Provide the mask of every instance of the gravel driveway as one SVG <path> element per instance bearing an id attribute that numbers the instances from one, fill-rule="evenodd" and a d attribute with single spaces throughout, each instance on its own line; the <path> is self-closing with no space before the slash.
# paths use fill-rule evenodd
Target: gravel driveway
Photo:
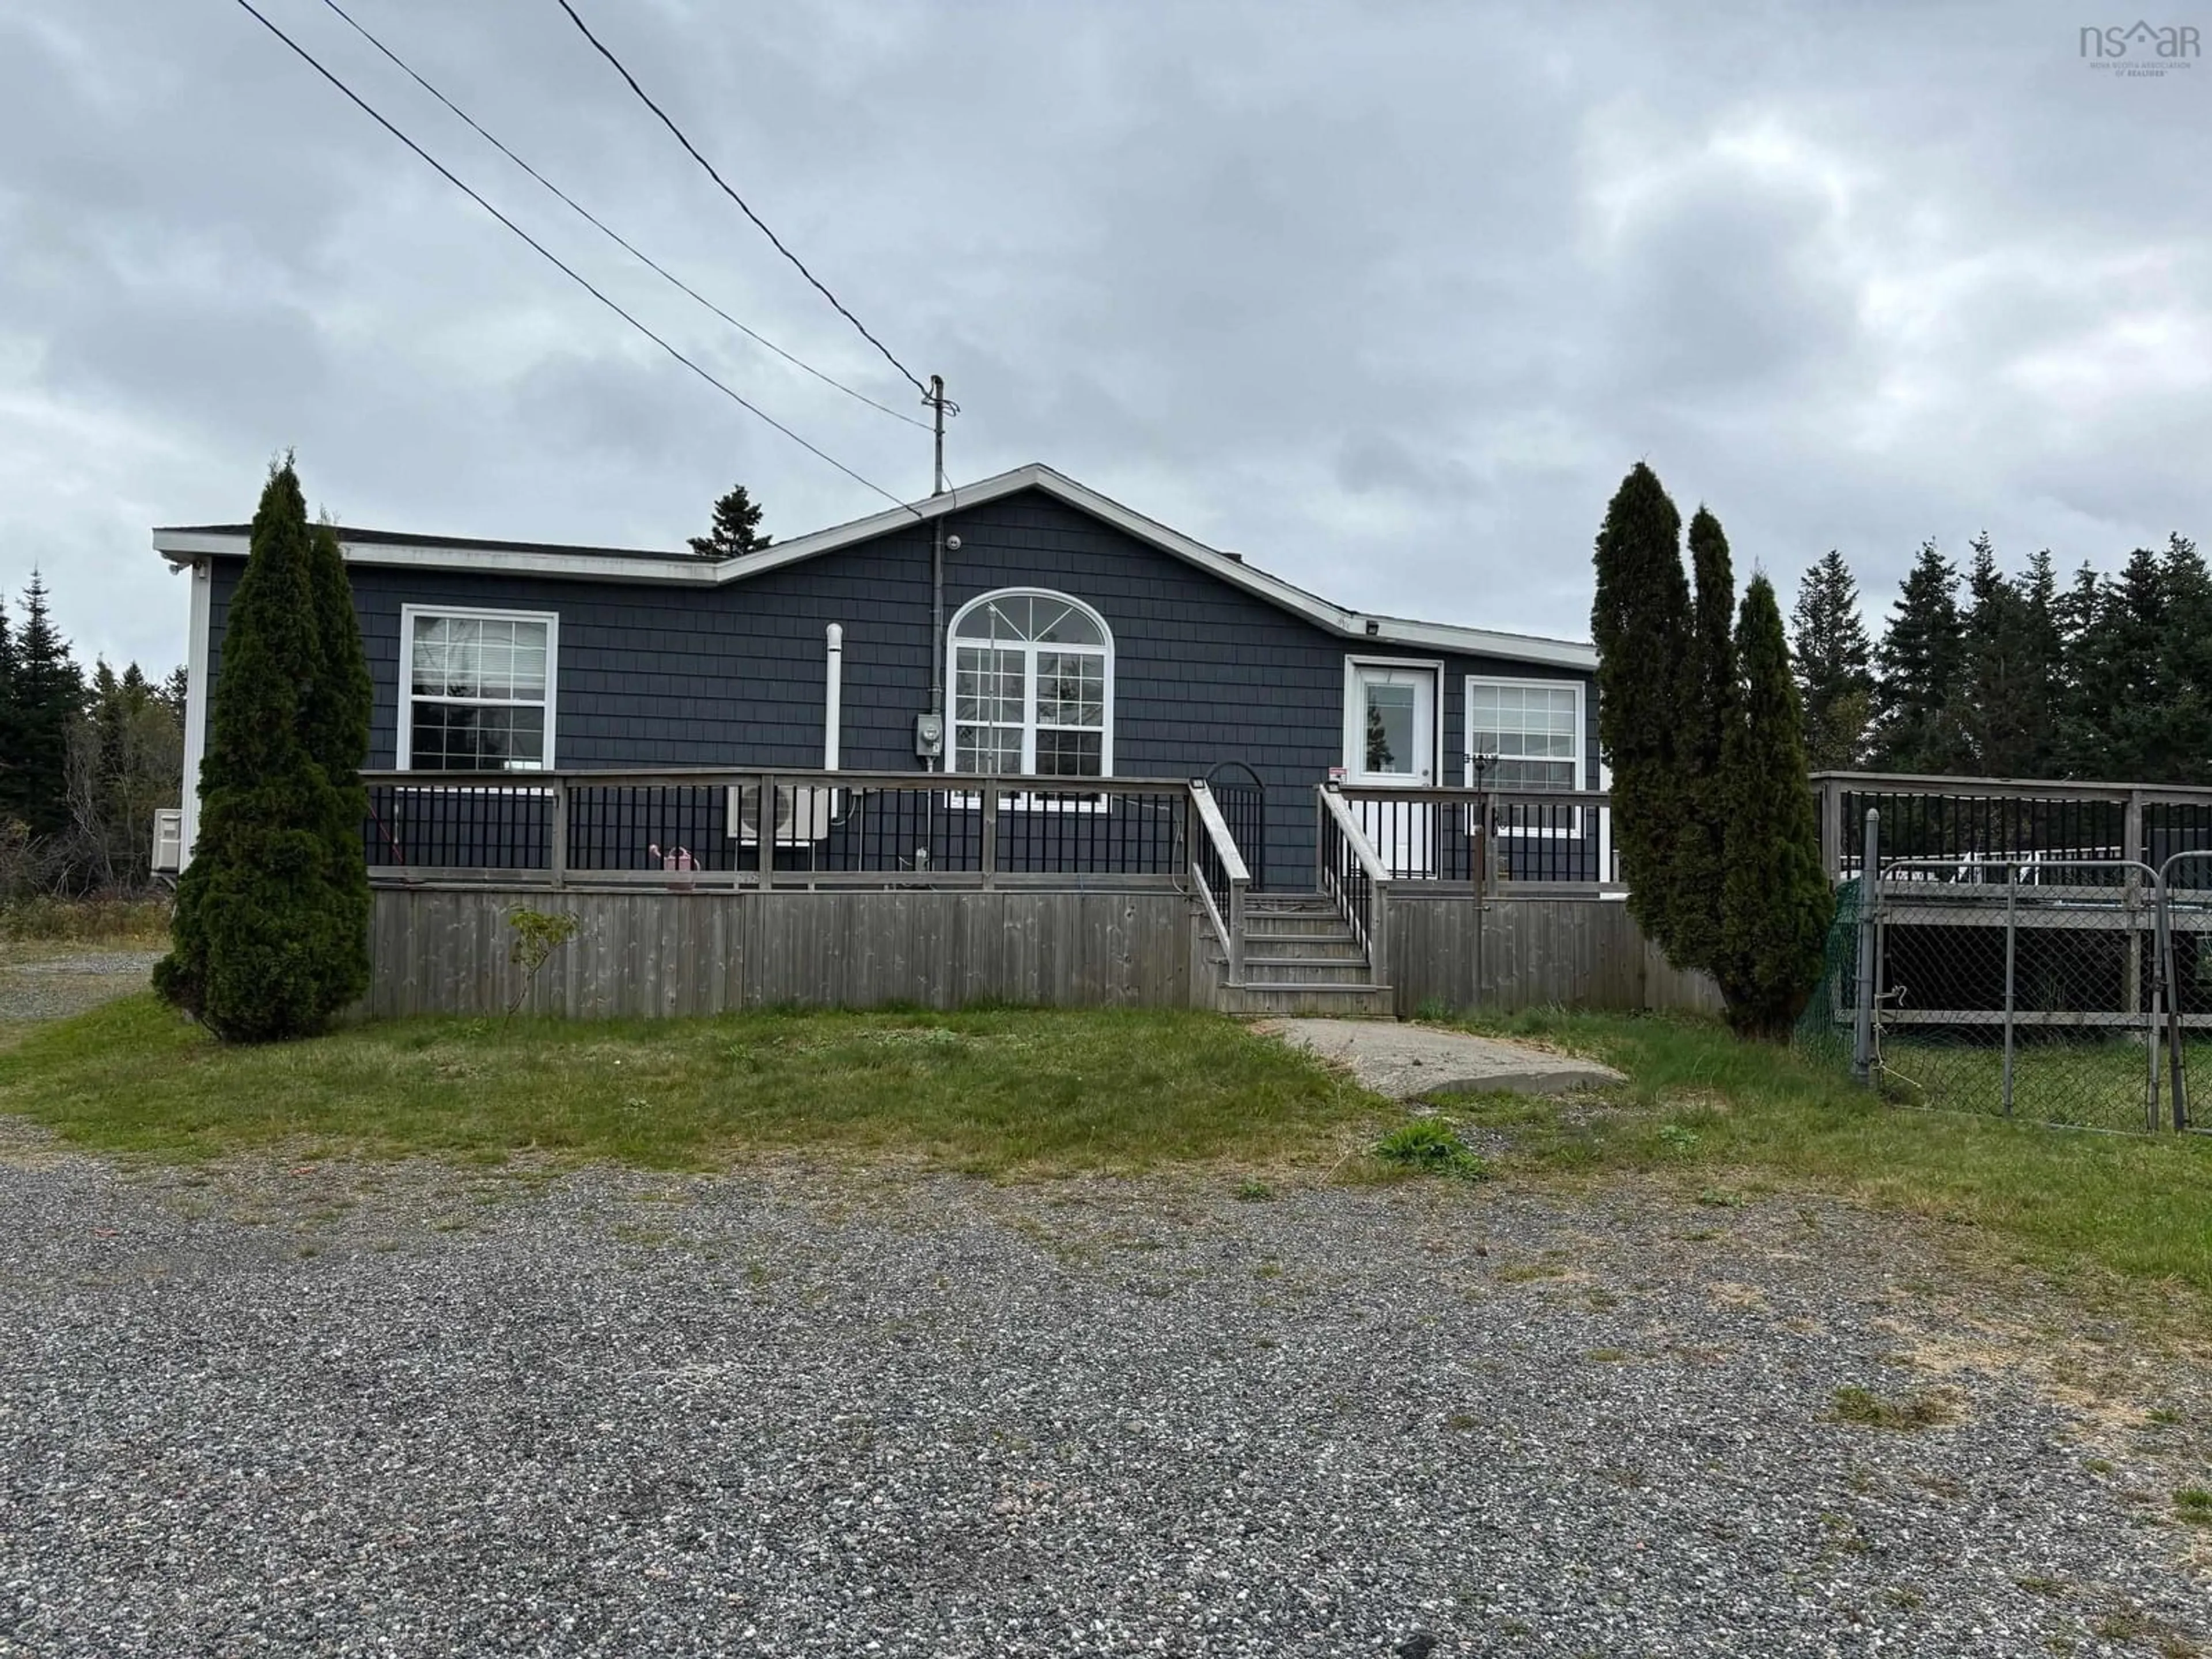
<path id="1" fill-rule="evenodd" d="M 1304 1189 L 1239 1202 L 1227 1180 L 1004 1187 L 880 1170 L 773 1170 L 710 1179 L 257 1164 L 125 1176 L 0 1123 L 0 1651 L 13 1654 L 1193 1655 L 2183 1654 L 2207 1638 L 2208 1594 L 2171 1501 L 2209 1410 L 2199 1375 L 2137 1358 L 2121 1332 L 1977 1316 L 1936 1288 L 1947 1271 L 1893 1222 L 1777 1200 L 1726 1209 L 1641 1190 L 1580 1200 L 1450 1183 Z M 1837 1388 L 1937 1400 L 1956 1420 L 1906 1431 L 1834 1421 Z"/>
<path id="2" fill-rule="evenodd" d="M 147 988 L 152 968 L 162 951 L 85 946 L 21 945 L 0 947 L 0 1024 L 62 1018 Z"/>

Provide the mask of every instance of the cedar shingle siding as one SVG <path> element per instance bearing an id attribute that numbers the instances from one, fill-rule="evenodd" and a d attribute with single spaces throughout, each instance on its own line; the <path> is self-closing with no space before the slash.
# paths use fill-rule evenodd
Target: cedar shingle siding
<path id="1" fill-rule="evenodd" d="M 818 767 L 822 763 L 825 624 L 844 625 L 842 763 L 855 769 L 915 770 L 913 719 L 927 707 L 932 652 L 929 529 L 920 525 L 740 581 L 702 589 L 353 565 L 350 573 L 376 693 L 370 767 L 394 767 L 401 605 L 448 605 L 559 613 L 555 763 L 562 769 L 698 765 Z M 1311 788 L 1340 762 L 1345 656 L 1438 657 L 1342 640 L 1034 489 L 949 515 L 946 527 L 963 544 L 946 556 L 945 619 L 975 595 L 1007 586 L 1054 588 L 1089 602 L 1111 627 L 1115 650 L 1114 769 L 1125 776 L 1189 777 L 1226 758 L 1252 764 L 1269 786 L 1268 875 L 1275 887 L 1311 886 L 1314 826 Z M 1446 656 L 1440 715 L 1446 784 L 1461 783 L 1465 674 L 1584 679 L 1571 672 L 1490 659 Z M 219 670 L 221 640 L 242 561 L 214 561 L 211 666 Z M 1595 696 L 1585 695 L 1587 786 L 1596 784 Z"/>

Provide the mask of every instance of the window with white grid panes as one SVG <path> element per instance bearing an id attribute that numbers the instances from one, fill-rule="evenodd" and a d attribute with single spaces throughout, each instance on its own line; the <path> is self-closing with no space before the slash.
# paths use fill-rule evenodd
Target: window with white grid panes
<path id="1" fill-rule="evenodd" d="M 1470 784 L 1474 782 L 1473 761 L 1475 757 L 1492 757 L 1483 780 L 1501 789 L 1575 789 L 1582 787 L 1583 724 L 1581 688 L 1577 683 L 1469 679 L 1466 689 Z"/>
<path id="2" fill-rule="evenodd" d="M 1111 750 L 1111 641 L 1101 619 L 1086 606 L 1065 596 L 1035 590 L 1010 590 L 984 596 L 962 609 L 951 627 L 953 770 L 971 775 L 1099 777 L 1109 775 Z"/>
<path id="3" fill-rule="evenodd" d="M 551 765 L 555 620 L 548 615 L 447 611 L 407 606 L 404 614 L 406 694 L 402 705 L 401 763 L 416 770 L 537 770 Z"/>

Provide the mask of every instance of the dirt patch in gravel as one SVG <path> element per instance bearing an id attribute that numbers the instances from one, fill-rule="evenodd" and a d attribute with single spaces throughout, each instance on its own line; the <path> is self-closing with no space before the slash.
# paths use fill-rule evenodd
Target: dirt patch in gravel
<path id="1" fill-rule="evenodd" d="M 992 1185 L 906 1170 L 778 1164 L 720 1177 L 266 1159 L 134 1171 L 64 1153 L 20 1126 L 0 1136 L 0 1425 L 12 1448 L 0 1471 L 0 1646 L 47 1655 L 422 1651 L 1321 1655 L 1432 1653 L 2189 1652 L 2212 1635 L 2179 1489 L 2203 1483 L 2212 1397 L 2200 1356 L 2136 1340 L 2047 1288 L 1985 1273 L 1894 1218 L 1792 1199 L 1712 1214 L 1654 1185 L 1562 1195 L 1450 1182 L 1285 1188 L 1255 1200 L 1219 1177 Z"/>

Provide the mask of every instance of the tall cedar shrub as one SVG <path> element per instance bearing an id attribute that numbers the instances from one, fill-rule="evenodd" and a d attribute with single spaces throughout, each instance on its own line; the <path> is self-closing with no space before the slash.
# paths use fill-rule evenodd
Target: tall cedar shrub
<path id="1" fill-rule="evenodd" d="M 1591 629 L 1600 659 L 1596 678 L 1601 745 L 1612 770 L 1614 840 L 1631 911 L 1644 932 L 1678 964 L 1682 959 L 1674 914 L 1675 852 L 1679 826 L 1686 811 L 1677 732 L 1690 627 L 1690 595 L 1680 555 L 1680 516 L 1655 473 L 1641 461 L 1629 471 L 1610 502 L 1595 545 L 1595 593 Z"/>
<path id="2" fill-rule="evenodd" d="M 362 837 L 369 803 L 359 775 L 369 744 L 374 692 L 337 531 L 325 521 L 311 531 L 311 574 L 319 657 L 316 678 L 302 709 L 302 738 L 329 787 L 329 811 L 325 825 L 332 904 L 341 923 L 340 936 L 354 945 L 348 958 L 332 963 L 331 988 L 342 1006 L 367 992 L 369 975 L 368 945 L 371 897 Z"/>
<path id="3" fill-rule="evenodd" d="M 155 969 L 155 988 L 228 1041 L 268 1041 L 318 1031 L 365 983 L 366 911 L 349 902 L 337 871 L 335 830 L 347 804 L 326 775 L 321 759 L 335 757 L 344 720 L 317 712 L 318 688 L 330 686 L 315 572 L 316 550 L 297 477 L 289 459 L 272 471 L 252 524 L 248 564 L 230 606 L 202 773 L 200 823 L 191 863 L 179 881 L 170 953 Z M 330 745 L 320 757 L 310 739 Z M 356 838 L 350 860 L 362 860 Z"/>
<path id="4" fill-rule="evenodd" d="M 1821 867 L 1817 821 L 1802 740 L 1802 714 L 1779 611 L 1771 583 L 1758 574 L 1747 586 L 1735 639 L 1744 684 L 1742 712 L 1729 728 L 1723 766 L 1728 813 L 1722 907 L 1723 938 L 1715 974 L 1725 998 L 1729 1020 L 1740 1035 L 1769 1038 L 1786 1036 L 1821 975 L 1826 936 L 1833 915 L 1833 896 Z"/>
<path id="5" fill-rule="evenodd" d="M 1687 537 L 1695 586 L 1694 609 L 1684 673 L 1684 697 L 1679 710 L 1680 787 L 1685 809 L 1679 823 L 1673 876 L 1676 889 L 1670 902 L 1679 966 L 1713 967 L 1722 946 L 1721 892 L 1723 875 L 1726 804 L 1721 774 L 1725 735 L 1739 713 L 1738 672 L 1733 635 L 1735 601 L 1729 544 L 1718 519 L 1701 505 L 1691 520 Z"/>

